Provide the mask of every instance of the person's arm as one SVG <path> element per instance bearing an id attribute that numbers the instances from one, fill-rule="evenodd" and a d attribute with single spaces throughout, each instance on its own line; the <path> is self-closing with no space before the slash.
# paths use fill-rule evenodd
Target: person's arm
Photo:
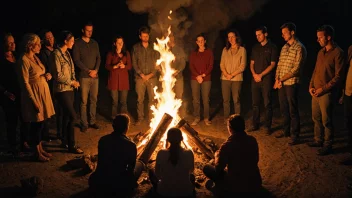
<path id="1" fill-rule="evenodd" d="M 333 78 L 326 84 L 322 87 L 325 93 L 333 88 L 340 82 L 343 75 L 344 67 L 344 56 L 343 52 L 341 52 L 336 56 L 335 57 L 334 61 L 335 63 L 335 74 Z"/>
<path id="2" fill-rule="evenodd" d="M 55 53 L 54 52 L 51 56 L 51 63 L 53 66 L 54 67 L 53 72 L 53 76 L 56 81 L 62 84 L 71 85 L 71 77 L 69 76 L 65 76 L 63 72 L 62 71 L 62 66 L 60 60 L 60 55 L 58 55 Z"/>
<path id="3" fill-rule="evenodd" d="M 86 72 L 89 73 L 90 69 L 87 68 L 81 60 L 80 49 L 78 45 L 79 44 L 75 44 L 73 47 L 73 60 L 75 65 L 78 66 L 81 70 Z"/>
<path id="4" fill-rule="evenodd" d="M 210 56 L 209 59 L 208 66 L 206 70 L 203 75 L 203 77 L 210 75 L 213 69 L 214 60 L 214 56 L 212 51 L 210 50 L 208 51 L 210 52 L 209 55 Z"/>
<path id="5" fill-rule="evenodd" d="M 224 143 L 217 152 L 217 154 L 215 156 L 215 168 L 217 175 L 221 178 L 223 178 L 225 172 L 224 170 L 226 166 L 228 163 L 228 155 L 226 149 L 226 143 Z"/>
<path id="6" fill-rule="evenodd" d="M 225 64 L 226 54 L 225 56 L 226 50 L 225 52 L 226 48 L 224 48 L 222 52 L 220 63 L 220 69 L 225 78 L 229 75 L 226 71 Z"/>
<path id="7" fill-rule="evenodd" d="M 106 55 L 105 67 L 108 71 L 112 71 L 114 66 L 112 63 L 113 59 L 112 53 L 111 52 L 107 52 L 109 53 Z"/>
<path id="8" fill-rule="evenodd" d="M 160 178 L 161 174 L 162 171 L 160 170 L 162 169 L 161 164 L 163 159 L 163 155 L 162 155 L 164 151 L 162 150 L 160 150 L 157 155 L 156 159 L 155 168 L 155 174 L 157 178 Z"/>
<path id="9" fill-rule="evenodd" d="M 136 165 L 137 151 L 136 145 L 134 145 L 131 150 L 131 157 L 127 171 L 128 172 L 132 174 L 134 174 L 134 170 Z"/>
<path id="10" fill-rule="evenodd" d="M 20 66 L 22 71 L 21 80 L 23 82 L 21 82 L 24 86 L 25 91 L 35 107 L 38 107 L 39 105 L 36 100 L 34 96 L 34 94 L 29 82 L 29 72 L 31 69 L 30 63 L 31 62 L 22 60 L 21 64 Z"/>
<path id="11" fill-rule="evenodd" d="M 130 53 L 127 51 L 126 52 L 126 65 L 125 69 L 130 70 L 131 70 L 132 66 L 131 57 Z"/>
<path id="12" fill-rule="evenodd" d="M 187 152 L 188 158 L 187 157 L 188 161 L 188 166 L 186 167 L 189 167 L 189 171 L 191 174 L 194 170 L 194 155 L 192 151 L 190 150 L 185 151 Z"/>
<path id="13" fill-rule="evenodd" d="M 243 52 L 242 53 L 240 65 L 231 75 L 232 77 L 236 77 L 235 76 L 244 72 L 247 62 L 247 55 L 246 50 L 247 49 L 243 48 Z"/>
<path id="14" fill-rule="evenodd" d="M 100 66 L 101 62 L 101 58 L 99 46 L 97 42 L 96 43 L 96 47 L 97 51 L 96 60 L 95 67 L 94 67 L 97 73 L 98 73 Z"/>
<path id="15" fill-rule="evenodd" d="M 137 75 L 138 73 L 139 77 L 142 73 L 143 74 L 140 69 L 138 63 L 138 55 L 137 46 L 134 46 L 132 50 L 132 65 Z"/>
<path id="16" fill-rule="evenodd" d="M 280 79 L 281 82 L 283 82 L 293 77 L 297 76 L 300 70 L 301 64 L 303 60 L 302 61 L 303 57 L 303 51 L 302 47 L 298 47 L 300 48 L 297 50 L 295 59 L 293 63 L 293 68 Z"/>
<path id="17" fill-rule="evenodd" d="M 194 57 L 193 52 L 192 52 L 189 59 L 189 65 L 191 73 L 192 76 L 196 76 L 196 77 L 200 75 L 197 71 L 196 68 L 195 64 L 195 60 L 193 60 L 197 57 Z"/>

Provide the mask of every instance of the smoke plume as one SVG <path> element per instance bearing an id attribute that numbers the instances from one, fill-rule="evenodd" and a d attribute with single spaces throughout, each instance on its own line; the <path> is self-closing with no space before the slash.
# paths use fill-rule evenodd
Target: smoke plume
<path id="1" fill-rule="evenodd" d="M 185 51 L 188 54 L 190 50 L 194 48 L 195 44 L 195 37 L 200 33 L 205 33 L 207 36 L 207 43 L 210 48 L 214 47 L 214 44 L 220 30 L 226 29 L 234 20 L 245 19 L 249 17 L 269 0 L 127 0 L 127 4 L 130 10 L 135 13 L 148 13 L 148 24 L 151 28 L 151 39 L 153 42 L 156 37 L 160 37 L 166 33 L 168 27 L 171 25 L 171 29 L 179 44 L 184 45 Z M 173 12 L 170 14 L 170 9 Z"/>

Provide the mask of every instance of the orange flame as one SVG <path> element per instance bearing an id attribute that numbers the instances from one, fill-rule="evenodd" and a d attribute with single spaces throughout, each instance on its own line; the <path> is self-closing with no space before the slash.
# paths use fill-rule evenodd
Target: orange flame
<path id="1" fill-rule="evenodd" d="M 182 100 L 175 98 L 175 94 L 173 90 L 176 80 L 174 76 L 176 71 L 171 67 L 171 63 L 175 60 L 175 56 L 170 50 L 168 44 L 169 40 L 169 36 L 171 33 L 171 27 L 168 27 L 168 33 L 166 37 L 167 38 L 157 39 L 157 43 L 154 43 L 154 49 L 160 53 L 160 57 L 157 61 L 156 65 L 160 65 L 161 71 L 161 75 L 159 80 L 162 85 L 162 92 L 157 92 L 158 87 L 154 87 L 155 99 L 157 100 L 157 104 L 150 107 L 153 112 L 154 117 L 152 118 L 150 123 L 151 131 L 147 138 L 142 141 L 138 146 L 144 145 L 150 138 L 155 130 L 157 126 L 160 122 L 164 114 L 167 113 L 173 117 L 173 119 L 168 129 L 176 125 L 180 121 L 180 117 L 178 113 L 180 108 L 182 104 Z M 187 137 L 183 132 L 183 137 L 185 146 L 191 149 L 191 146 L 189 146 Z M 161 141 L 163 141 L 165 147 L 166 132 Z"/>

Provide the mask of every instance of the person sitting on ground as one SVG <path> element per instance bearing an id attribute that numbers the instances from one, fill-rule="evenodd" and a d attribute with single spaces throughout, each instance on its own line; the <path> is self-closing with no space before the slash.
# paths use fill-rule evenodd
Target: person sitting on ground
<path id="1" fill-rule="evenodd" d="M 113 121 L 113 132 L 100 138 L 98 145 L 98 159 L 96 171 L 89 177 L 89 188 L 97 197 L 109 197 L 113 196 L 124 197 L 130 197 L 137 186 L 137 180 L 140 176 L 144 168 L 144 164 L 138 160 L 136 163 L 137 151 L 136 145 L 126 136 L 126 134 L 129 128 L 130 120 L 129 116 L 125 114 L 118 114 Z"/>
<path id="2" fill-rule="evenodd" d="M 156 190 L 158 197 L 195 197 L 195 191 L 194 187 L 195 179 L 193 174 L 194 166 L 194 156 L 192 151 L 181 147 L 181 143 L 183 139 L 181 130 L 177 128 L 172 128 L 168 130 L 167 137 L 167 141 L 169 145 L 167 149 L 163 149 L 158 152 L 156 159 L 155 172 L 153 170 L 149 170 L 149 176 L 155 190 Z"/>
<path id="3" fill-rule="evenodd" d="M 243 118 L 238 114 L 234 114 L 229 117 L 227 124 L 228 131 L 230 135 L 226 142 L 222 144 L 220 148 L 215 154 L 215 167 L 209 164 L 205 165 L 203 169 L 204 174 L 210 179 L 214 181 L 217 189 L 221 189 L 221 191 L 228 195 L 240 192 L 258 192 L 261 188 L 262 181 L 258 166 L 259 156 L 258 145 L 256 139 L 245 132 L 245 123 Z M 224 170 L 227 166 L 227 171 Z"/>

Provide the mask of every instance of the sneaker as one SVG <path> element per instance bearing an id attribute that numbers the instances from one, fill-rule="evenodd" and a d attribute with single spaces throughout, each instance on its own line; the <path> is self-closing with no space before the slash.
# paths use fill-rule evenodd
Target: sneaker
<path id="1" fill-rule="evenodd" d="M 208 119 L 204 119 L 205 124 L 208 126 L 212 124 L 212 122 Z"/>
<path id="2" fill-rule="evenodd" d="M 85 132 L 83 133 L 87 132 L 88 128 L 87 126 L 81 126 L 81 132 Z"/>
<path id="3" fill-rule="evenodd" d="M 342 165 L 351 166 L 352 164 L 352 155 L 349 156 L 341 161 L 340 164 Z"/>
<path id="4" fill-rule="evenodd" d="M 253 132 L 259 130 L 259 127 L 257 126 L 253 126 L 249 128 L 249 130 L 248 128 L 246 132 Z"/>
<path id="5" fill-rule="evenodd" d="M 315 142 L 310 142 L 306 144 L 310 147 L 322 147 L 323 145 L 323 143 L 321 142 L 313 141 Z"/>
<path id="6" fill-rule="evenodd" d="M 71 153 L 78 154 L 82 154 L 85 152 L 83 150 L 76 146 L 73 147 L 68 149 L 68 151 Z"/>
<path id="7" fill-rule="evenodd" d="M 322 156 L 327 155 L 332 153 L 332 147 L 330 146 L 324 146 L 317 151 L 317 155 L 318 155 Z"/>
<path id="8" fill-rule="evenodd" d="M 264 129 L 264 133 L 266 136 L 270 136 L 272 133 L 272 132 L 271 128 L 266 128 Z"/>
<path id="9" fill-rule="evenodd" d="M 287 137 L 291 137 L 289 135 L 285 134 L 283 133 L 285 132 L 280 131 L 276 136 L 275 134 L 275 138 L 280 138 Z"/>
<path id="10" fill-rule="evenodd" d="M 95 123 L 88 126 L 91 128 L 98 129 L 101 128 Z"/>
<path id="11" fill-rule="evenodd" d="M 293 146 L 299 144 L 299 139 L 297 138 L 291 138 L 288 143 L 289 146 Z"/>
<path id="12" fill-rule="evenodd" d="M 200 118 L 196 118 L 191 124 L 193 126 L 197 125 L 200 121 Z"/>

